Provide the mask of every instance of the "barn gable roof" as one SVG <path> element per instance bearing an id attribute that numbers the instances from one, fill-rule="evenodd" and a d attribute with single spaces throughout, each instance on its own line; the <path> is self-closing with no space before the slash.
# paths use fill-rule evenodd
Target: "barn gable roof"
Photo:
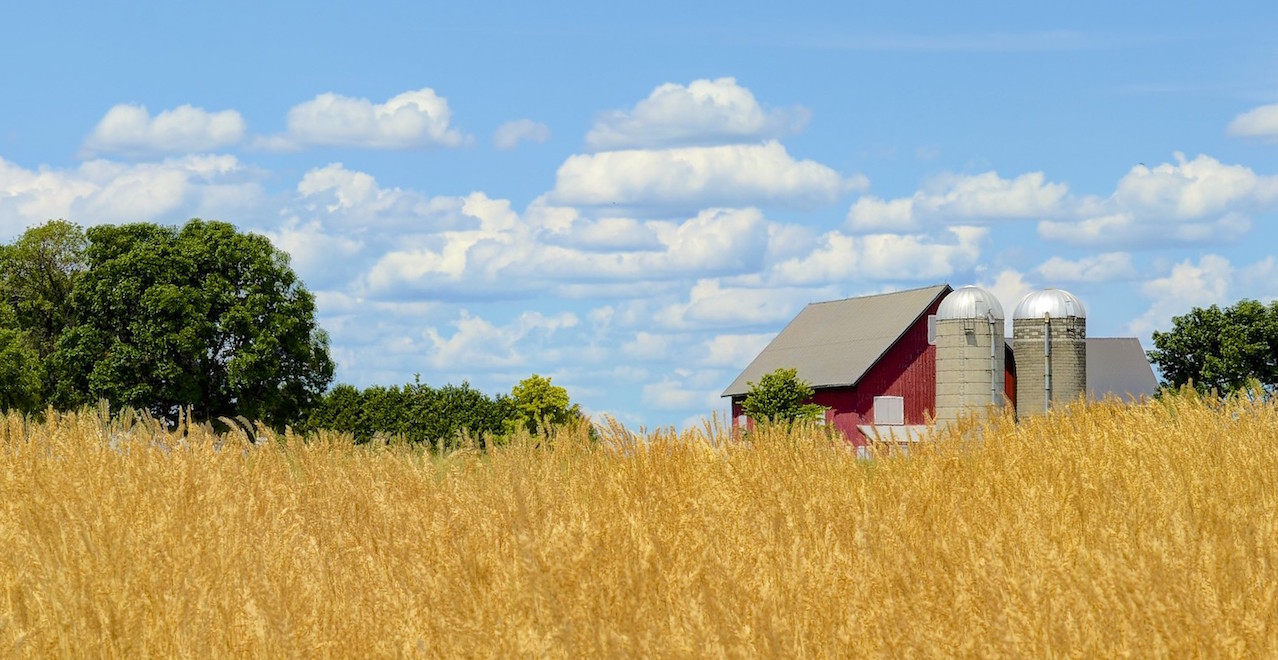
<path id="1" fill-rule="evenodd" d="M 750 383 L 779 368 L 796 368 L 799 376 L 815 388 L 855 385 L 870 369 L 927 310 L 935 301 L 952 290 L 947 284 L 890 293 L 809 304 L 771 341 L 722 394 L 726 397 L 744 395 L 749 392 Z"/>
<path id="2" fill-rule="evenodd" d="M 1157 382 L 1145 352 L 1137 338 L 1086 338 L 1087 395 L 1089 399 L 1103 399 L 1109 394 L 1125 399 L 1136 399 L 1142 395 L 1152 396 L 1157 388 Z"/>

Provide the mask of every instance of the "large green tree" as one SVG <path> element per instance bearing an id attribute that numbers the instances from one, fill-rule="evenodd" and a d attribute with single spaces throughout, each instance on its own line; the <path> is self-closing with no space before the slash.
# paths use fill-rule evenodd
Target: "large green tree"
<path id="1" fill-rule="evenodd" d="M 19 326 L 15 313 L 7 302 L 0 300 L 0 414 L 10 410 L 32 413 L 41 406 L 43 399 L 42 393 L 44 368 L 35 346 L 28 333 Z"/>
<path id="2" fill-rule="evenodd" d="M 287 257 L 263 236 L 238 232 L 231 224 L 194 219 L 179 229 L 148 224 L 94 227 L 87 231 L 86 269 L 77 279 L 72 296 L 74 322 L 60 335 L 51 363 L 58 381 L 57 400 L 62 406 L 107 399 L 114 405 L 143 408 L 171 420 L 179 408 L 190 407 L 198 419 L 241 415 L 279 427 L 297 422 L 331 381 L 334 369 L 325 333 L 316 324 L 314 298 L 293 273 Z"/>
<path id="3" fill-rule="evenodd" d="M 86 255 L 87 239 L 83 230 L 78 226 L 62 220 L 54 220 L 28 229 L 14 243 L 0 247 L 0 298 L 8 308 L 4 320 L 5 326 L 23 335 L 38 363 L 32 365 L 41 380 L 37 399 L 52 396 L 56 385 L 53 374 L 45 365 L 64 330 L 75 322 L 75 310 L 71 297 L 77 280 L 87 269 Z M 10 337 L 6 355 L 15 355 L 16 346 Z"/>
<path id="4" fill-rule="evenodd" d="M 824 413 L 825 407 L 810 402 L 815 392 L 807 383 L 798 377 L 796 368 L 781 368 L 764 375 L 757 383 L 749 382 L 749 390 L 742 404 L 742 412 L 756 421 L 791 422 L 798 420 L 818 420 Z"/>
<path id="5" fill-rule="evenodd" d="M 1253 300 L 1243 300 L 1229 307 L 1195 308 L 1185 315 L 1174 317 L 1172 330 L 1153 333 L 1154 350 L 1148 352 L 1149 360 L 1158 366 L 1166 386 L 1179 387 L 1192 382 L 1197 390 L 1204 392 L 1214 389 L 1222 393 L 1231 393 L 1257 383 L 1272 391 L 1278 384 L 1278 301 L 1267 306 Z"/>

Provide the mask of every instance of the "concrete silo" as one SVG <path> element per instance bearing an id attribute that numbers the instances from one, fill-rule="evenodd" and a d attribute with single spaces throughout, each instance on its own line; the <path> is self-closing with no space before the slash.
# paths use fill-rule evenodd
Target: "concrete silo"
<path id="1" fill-rule="evenodd" d="M 1005 350 L 1003 310 L 997 298 L 986 290 L 973 286 L 965 286 L 952 291 L 940 304 L 936 316 L 936 418 L 938 422 L 952 421 L 967 412 L 983 409 L 987 406 L 1001 407 L 1004 403 L 1004 362 Z"/>
<path id="2" fill-rule="evenodd" d="M 1013 345 L 1017 368 L 1016 387 L 1017 418 L 1048 412 L 1054 406 L 1066 404 L 1083 396 L 1086 390 L 1086 312 L 1081 300 L 1061 289 L 1047 289 L 1026 294 L 1013 313 Z"/>

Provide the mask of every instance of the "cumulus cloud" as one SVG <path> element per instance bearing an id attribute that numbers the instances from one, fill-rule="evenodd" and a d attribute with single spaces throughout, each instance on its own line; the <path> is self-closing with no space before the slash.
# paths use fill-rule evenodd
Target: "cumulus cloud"
<path id="1" fill-rule="evenodd" d="M 377 301 L 343 292 L 318 291 L 317 300 L 321 324 L 331 336 L 342 382 L 393 384 L 410 380 L 414 371 L 423 373 L 423 381 L 436 385 L 467 380 L 483 391 L 509 391 L 510 386 L 534 369 L 546 375 L 550 364 L 563 371 L 578 354 L 582 359 L 598 361 L 604 359 L 587 348 L 575 348 L 571 354 L 560 347 L 579 344 L 578 319 L 574 313 L 528 310 L 503 318 L 472 314 L 466 308 L 429 302 Z M 574 399 L 582 392 L 573 388 Z"/>
<path id="2" fill-rule="evenodd" d="M 1190 160 L 1178 151 L 1174 163 L 1164 163 L 1152 168 L 1142 165 L 1135 166 L 1118 182 L 1114 194 L 1108 199 L 1088 198 L 1079 202 L 1075 213 L 1078 219 L 1041 221 L 1037 231 L 1043 239 L 1081 246 L 1113 246 L 1126 245 L 1144 247 L 1181 243 L 1190 244 L 1238 240 L 1250 230 L 1252 214 L 1272 208 L 1278 201 L 1278 176 L 1263 176 L 1242 165 L 1228 165 L 1203 154 Z"/>
<path id="3" fill-rule="evenodd" d="M 296 187 L 297 198 L 294 207 L 289 209 L 289 214 L 313 220 L 322 220 L 326 226 L 339 227 L 345 232 L 388 234 L 394 229 L 401 241 L 404 234 L 439 231 L 477 224 L 462 212 L 466 198 L 446 196 L 430 197 L 414 191 L 381 186 L 374 177 L 364 172 L 348 169 L 341 163 L 331 163 L 323 167 L 314 168 L 306 172 Z"/>
<path id="4" fill-rule="evenodd" d="M 637 250 L 607 251 L 574 247 L 553 243 L 555 235 L 524 221 L 510 209 L 508 200 L 491 200 L 477 193 L 469 198 L 462 212 L 480 219 L 480 228 L 442 232 L 423 238 L 418 247 L 390 251 L 380 258 L 368 273 L 367 282 L 372 292 L 413 291 L 418 295 L 442 295 L 461 286 L 470 291 L 502 291 L 510 295 L 526 290 L 591 282 L 616 282 L 655 281 L 706 274 L 746 272 L 761 268 L 767 230 L 762 214 L 754 209 L 709 209 L 683 222 L 651 221 L 644 224 L 657 243 Z"/>
<path id="5" fill-rule="evenodd" d="M 1067 184 L 1047 181 L 1042 172 L 1034 172 L 1007 179 L 992 171 L 974 176 L 947 175 L 933 179 L 909 197 L 889 199 L 866 195 L 851 205 L 847 217 L 848 226 L 856 232 L 914 231 L 933 226 L 985 224 L 1000 220 L 1036 220 L 1039 237 L 1049 241 L 1085 247 L 1143 247 L 1237 240 L 1251 229 L 1251 216 L 1278 206 L 1278 176 L 1259 175 L 1246 166 L 1225 164 L 1204 154 L 1191 160 L 1176 152 L 1174 162 L 1152 167 L 1136 165 L 1116 183 L 1114 192 L 1108 197 L 1071 195 Z"/>
<path id="6" fill-rule="evenodd" d="M 1140 285 L 1139 291 L 1152 301 L 1147 311 L 1129 323 L 1128 330 L 1142 335 L 1153 330 L 1170 328 L 1172 317 L 1186 313 L 1195 307 L 1232 304 L 1242 298 L 1256 298 L 1266 302 L 1278 298 L 1278 285 L 1275 278 L 1278 274 L 1275 259 L 1271 256 L 1248 265 L 1235 265 L 1226 257 L 1215 254 L 1205 254 L 1197 260 L 1185 260 L 1172 265 L 1166 275 L 1147 280 Z"/>
<path id="7" fill-rule="evenodd" d="M 861 176 L 846 178 L 825 165 L 809 160 L 796 161 L 777 141 L 764 144 L 682 148 L 659 150 L 627 150 L 575 155 L 568 158 L 558 170 L 555 189 L 547 196 L 552 203 L 564 205 L 676 208 L 704 208 L 708 206 L 739 206 L 771 204 L 806 207 L 831 203 L 847 191 L 865 187 L 869 183 Z"/>
<path id="8" fill-rule="evenodd" d="M 365 245 L 361 240 L 346 235 L 327 232 L 319 221 L 303 222 L 296 218 L 291 218 L 278 227 L 261 231 L 277 247 L 290 255 L 293 268 L 310 287 L 342 287 L 358 274 L 362 265 L 356 258 Z"/>
<path id="9" fill-rule="evenodd" d="M 704 354 L 700 361 L 701 365 L 739 369 L 744 369 L 763 349 L 775 337 L 775 333 L 752 333 L 748 334 L 724 334 L 716 335 L 701 344 Z"/>
<path id="10" fill-rule="evenodd" d="M 1278 176 L 1259 176 L 1249 168 L 1239 165 L 1227 165 L 1206 155 L 1200 155 L 1191 161 L 1178 151 L 1175 155 L 1176 164 L 1164 163 L 1153 168 L 1139 165 L 1131 169 L 1119 182 L 1113 198 L 1121 207 L 1139 209 L 1149 214 L 1180 219 L 1198 219 L 1268 205 L 1278 200 Z"/>
<path id="11" fill-rule="evenodd" d="M 754 327 L 782 323 L 791 318 L 803 305 L 812 300 L 836 297 L 837 289 L 830 286 L 801 287 L 797 286 L 745 286 L 726 284 L 719 278 L 700 279 L 691 287 L 685 300 L 665 306 L 651 317 L 665 327 L 682 329 L 711 327 L 722 328 Z"/>
<path id="12" fill-rule="evenodd" d="M 587 251 L 616 252 L 661 250 L 663 246 L 658 230 L 669 225 L 664 223 L 626 218 L 585 218 L 574 215 L 572 222 L 557 228 L 546 235 L 547 242 Z"/>
<path id="13" fill-rule="evenodd" d="M 479 367 L 505 367 L 523 365 L 527 360 L 519 346 L 534 336 L 546 337 L 566 328 L 572 328 L 578 324 L 578 318 L 570 313 L 547 315 L 537 312 L 524 312 L 508 325 L 498 325 L 479 317 L 473 316 L 463 310 L 459 318 L 452 323 L 456 331 L 446 337 L 434 327 L 427 328 L 424 334 L 428 342 L 429 361 L 435 368 L 448 369 L 460 366 Z"/>
<path id="14" fill-rule="evenodd" d="M 699 79 L 687 85 L 669 83 L 656 87 L 651 94 L 630 109 L 611 111 L 601 116 L 586 137 L 587 146 L 597 150 L 683 146 L 703 146 L 751 142 L 780 137 L 801 130 L 810 117 L 808 111 L 801 107 L 764 109 L 749 90 L 739 85 L 733 77 L 714 79 Z"/>
<path id="15" fill-rule="evenodd" d="M 1055 256 L 1040 264 L 1036 269 L 1045 280 L 1051 282 L 1104 282 L 1133 277 L 1135 273 L 1131 255 L 1125 252 L 1112 252 L 1084 257 L 1077 260 L 1069 260 Z"/>
<path id="16" fill-rule="evenodd" d="M 212 112 L 188 104 L 162 111 L 153 118 L 144 105 L 120 104 L 110 109 L 86 139 L 80 153 L 85 158 L 107 153 L 133 156 L 145 156 L 161 154 L 206 152 L 236 144 L 243 139 L 246 127 L 244 120 L 238 112 L 231 110 Z"/>
<path id="17" fill-rule="evenodd" d="M 1211 253 L 1200 258 L 1197 263 L 1187 260 L 1174 265 L 1168 275 L 1150 280 L 1140 286 L 1141 294 L 1153 300 L 1146 313 L 1128 323 L 1128 331 L 1137 334 L 1146 334 L 1153 330 L 1170 327 L 1172 317 L 1187 312 L 1192 308 L 1228 302 L 1227 295 L 1235 274 L 1235 269 L 1227 258 Z"/>
<path id="18" fill-rule="evenodd" d="M 829 283 L 856 280 L 937 280 L 974 267 L 981 253 L 981 244 L 989 232 L 986 227 L 956 226 L 947 229 L 949 241 L 941 242 L 926 234 L 872 234 L 856 236 L 834 231 L 825 234 L 810 254 L 781 262 L 774 267 L 771 276 L 776 283 L 797 284 Z"/>
<path id="19" fill-rule="evenodd" d="M 73 169 L 51 169 L 28 170 L 0 158 L 0 233 L 11 236 L 21 232 L 26 226 L 53 218 L 66 218 L 84 225 L 112 222 L 153 221 L 181 221 L 197 215 L 215 217 L 255 208 L 264 195 L 254 175 L 231 155 L 202 155 L 166 159 L 159 162 L 128 164 L 103 160 L 88 161 Z"/>
<path id="20" fill-rule="evenodd" d="M 980 280 L 977 285 L 993 293 L 1002 305 L 1005 315 L 1010 319 L 1016 307 L 1024 296 L 1037 288 L 1030 283 L 1026 281 L 1024 274 L 1014 269 L 1002 269 L 992 281 Z M 1005 333 L 1010 336 L 1014 325 L 1008 321 L 1005 325 Z"/>
<path id="21" fill-rule="evenodd" d="M 628 358 L 644 360 L 667 360 L 676 339 L 672 335 L 656 334 L 644 331 L 640 331 L 635 334 L 633 339 L 622 345 L 622 350 Z"/>
<path id="22" fill-rule="evenodd" d="M 504 123 L 497 128 L 494 134 L 493 141 L 495 147 L 502 150 L 514 149 L 522 142 L 543 143 L 550 139 L 550 129 L 546 124 L 527 119 L 519 119 Z"/>
<path id="23" fill-rule="evenodd" d="M 666 411 L 698 411 L 707 412 L 722 407 L 721 386 L 709 386 L 687 382 L 691 380 L 705 380 L 696 374 L 682 374 L 676 373 L 674 377 L 667 376 L 658 382 L 644 385 L 642 389 L 642 399 L 645 404 L 655 409 Z M 723 377 L 717 372 L 710 372 L 713 377 Z"/>
<path id="24" fill-rule="evenodd" d="M 1239 115 L 1228 125 L 1228 132 L 1232 135 L 1250 137 L 1278 138 L 1278 104 L 1271 104 L 1257 107 Z"/>
<path id="25" fill-rule="evenodd" d="M 918 229 L 926 224 L 969 223 L 1008 219 L 1036 219 L 1059 214 L 1068 194 L 1068 188 L 1065 184 L 1048 182 L 1043 172 L 1034 172 L 1007 179 L 992 171 L 976 175 L 947 175 L 935 178 L 910 197 L 887 200 L 868 195 L 857 200 L 850 209 L 847 218 L 850 228 L 859 231 L 898 231 Z"/>
<path id="26" fill-rule="evenodd" d="M 1218 243 L 1236 241 L 1249 232 L 1252 226 L 1250 218 L 1244 214 L 1233 213 L 1214 219 L 1190 220 L 1164 220 L 1130 212 L 1121 212 L 1077 221 L 1043 221 L 1038 226 L 1039 236 L 1046 240 L 1085 247 L 1129 246 L 1135 248 L 1148 248 L 1178 244 Z"/>
<path id="27" fill-rule="evenodd" d="M 290 109 L 287 116 L 285 134 L 257 140 L 258 147 L 275 150 L 288 150 L 311 146 L 328 146 L 379 149 L 408 149 L 430 147 L 454 147 L 463 144 L 467 138 L 450 125 L 451 113 L 446 99 L 429 87 L 396 95 L 383 103 L 331 93 L 321 94 Z"/>

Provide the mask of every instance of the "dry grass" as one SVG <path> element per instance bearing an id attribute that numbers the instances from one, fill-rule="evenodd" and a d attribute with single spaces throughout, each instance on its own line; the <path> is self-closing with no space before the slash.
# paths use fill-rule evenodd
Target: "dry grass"
<path id="1" fill-rule="evenodd" d="M 643 444 L 614 429 L 599 446 L 565 435 L 546 450 L 527 440 L 485 455 L 466 450 L 440 458 L 404 447 L 357 448 L 337 437 L 275 439 L 260 449 L 195 428 L 185 440 L 144 423 L 112 422 L 87 412 L 32 425 L 12 416 L 0 422 L 0 655 L 45 656 L 671 656 L 1273 656 L 1278 653 L 1278 406 L 1184 398 L 1138 407 L 1097 405 L 1016 426 L 1001 418 L 967 434 L 985 441 L 947 440 L 904 456 L 861 461 L 817 431 L 761 434 L 751 446 L 724 441 L 722 433 L 654 434 Z"/>

